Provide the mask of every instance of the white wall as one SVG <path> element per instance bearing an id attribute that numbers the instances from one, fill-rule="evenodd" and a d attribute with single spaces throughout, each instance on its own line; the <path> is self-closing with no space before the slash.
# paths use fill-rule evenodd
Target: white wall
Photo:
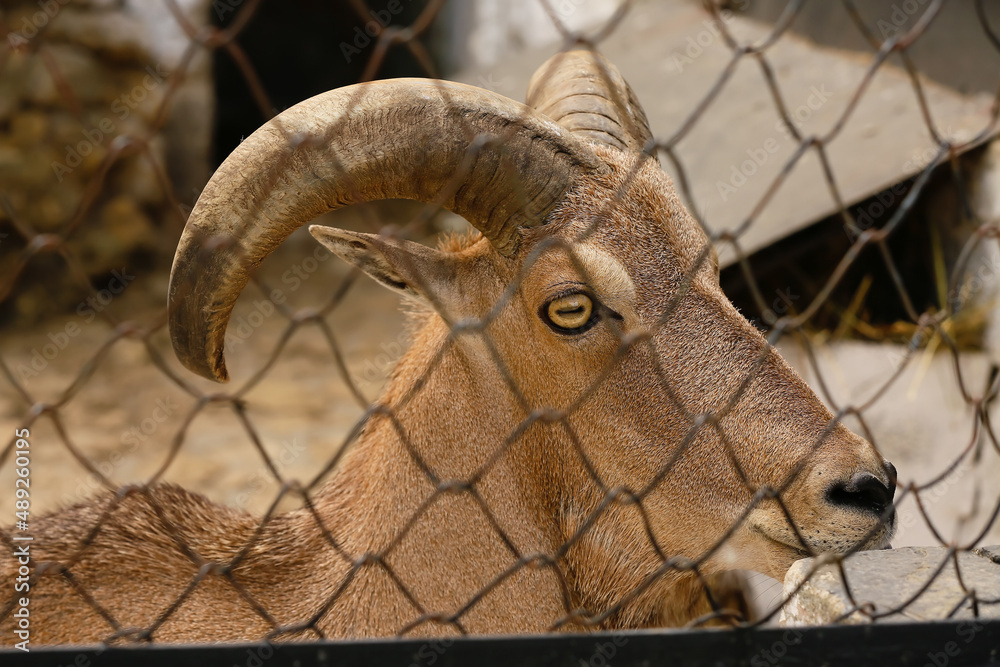
<path id="1" fill-rule="evenodd" d="M 453 71 L 460 68 L 488 66 L 521 49 L 561 43 L 562 39 L 540 0 L 470 0 L 449 4 L 444 11 L 449 14 L 443 17 L 448 44 L 443 55 L 448 70 Z M 550 0 L 549 5 L 553 14 L 571 31 L 577 31 L 601 25 L 613 15 L 621 0 Z"/>

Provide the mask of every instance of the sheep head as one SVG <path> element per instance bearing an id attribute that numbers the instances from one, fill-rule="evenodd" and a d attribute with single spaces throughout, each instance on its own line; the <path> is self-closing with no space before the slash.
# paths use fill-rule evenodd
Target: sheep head
<path id="1" fill-rule="evenodd" d="M 433 396 L 442 427 L 431 427 L 426 416 L 411 415 L 413 444 L 442 478 L 467 479 L 500 456 L 519 472 L 519 492 L 530 497 L 535 516 L 502 518 L 502 523 L 534 522 L 566 564 L 573 593 L 587 608 L 605 608 L 626 596 L 622 625 L 662 624 L 675 617 L 661 607 L 677 577 L 662 575 L 665 563 L 710 574 L 743 567 L 780 577 L 794 560 L 810 553 L 884 547 L 891 536 L 894 471 L 868 442 L 846 429 L 723 294 L 713 244 L 681 202 L 670 179 L 650 154 L 651 136 L 643 110 L 616 69 L 591 51 L 559 54 L 541 68 L 529 88 L 529 107 L 490 92 L 454 83 L 407 79 L 362 84 L 326 93 L 288 109 L 244 141 L 216 172 L 191 215 L 171 273 L 171 335 L 177 355 L 192 371 L 220 381 L 228 379 L 222 349 L 229 313 L 252 271 L 288 234 L 325 211 L 368 200 L 406 198 L 439 204 L 467 218 L 482 235 L 457 248 L 433 249 L 413 242 L 317 226 L 309 228 L 318 241 L 389 288 L 428 302 L 433 310 L 381 400 L 390 406 L 435 372 L 431 358 L 442 351 L 459 359 L 463 375 Z"/>

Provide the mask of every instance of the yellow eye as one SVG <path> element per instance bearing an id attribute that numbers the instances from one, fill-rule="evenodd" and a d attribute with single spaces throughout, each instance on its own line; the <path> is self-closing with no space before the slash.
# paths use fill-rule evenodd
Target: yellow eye
<path id="1" fill-rule="evenodd" d="M 568 330 L 578 330 L 593 324 L 592 319 L 594 308 L 592 299 L 583 293 L 576 293 L 556 298 L 548 303 L 545 312 L 550 323 L 559 329 Z"/>

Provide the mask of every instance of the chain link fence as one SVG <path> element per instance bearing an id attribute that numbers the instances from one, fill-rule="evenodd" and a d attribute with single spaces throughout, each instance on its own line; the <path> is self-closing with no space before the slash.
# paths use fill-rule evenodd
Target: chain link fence
<path id="1" fill-rule="evenodd" d="M 606 355 L 582 348 L 572 363 L 587 380 L 552 404 L 539 373 L 553 376 L 545 328 L 514 330 L 497 326 L 531 299 L 532 275 L 550 263 L 600 286 L 616 263 L 595 259 L 594 240 L 610 239 L 650 161 L 628 161 L 608 187 L 612 195 L 589 205 L 576 237 L 534 229 L 520 238 L 529 251 L 479 316 L 453 310 L 457 299 L 421 261 L 404 260 L 394 268 L 429 302 L 387 341 L 366 340 L 362 322 L 393 300 L 296 238 L 253 278 L 224 338 L 238 369 L 233 388 L 204 384 L 178 365 L 168 344 L 164 248 L 171 254 L 191 209 L 168 172 L 162 135 L 191 64 L 206 53 L 236 62 L 265 121 L 276 112 L 239 38 L 265 2 L 216 1 L 211 10 L 229 15 L 225 28 L 202 27 L 174 0 L 163 2 L 188 43 L 171 73 L 129 63 L 122 109 L 144 87 L 156 101 L 138 123 L 107 127 L 57 53 L 61 43 L 54 18 L 77 3 L 3 3 L 0 86 L 51 87 L 51 108 L 90 144 L 75 167 L 63 153 L 38 193 L 19 188 L 43 114 L 0 122 L 0 130 L 19 140 L 25 162 L 3 165 L 0 296 L 12 341 L 0 355 L 9 434 L 0 455 L 4 475 L 2 643 L 13 644 L 23 604 L 16 580 L 31 592 L 31 645 L 62 641 L 138 642 L 337 638 L 354 634 L 425 635 L 772 623 L 821 565 L 834 565 L 851 602 L 843 618 L 876 620 L 910 608 L 938 578 L 953 570 L 964 595 L 952 612 L 995 613 L 997 603 L 963 575 L 963 555 L 983 545 L 1000 512 L 999 487 L 984 488 L 975 536 L 956 542 L 926 512 L 924 499 L 954 482 L 955 471 L 1000 453 L 989 415 L 999 380 L 994 366 L 984 387 L 968 383 L 952 325 L 964 301 L 949 298 L 927 309 L 913 298 L 889 246 L 937 172 L 968 191 L 959 156 L 995 133 L 999 100 L 975 137 L 958 146 L 936 124 L 908 50 L 934 22 L 945 2 L 927 1 L 912 26 L 881 40 L 849 0 L 840 3 L 873 50 L 869 66 L 840 120 L 821 135 L 802 135 L 767 55 L 807 3 L 792 1 L 765 40 L 746 45 L 731 34 L 717 4 L 704 5 L 732 55 L 729 64 L 680 126 L 642 147 L 676 174 L 675 187 L 696 219 L 699 211 L 678 147 L 742 63 L 753 62 L 797 148 L 765 195 L 736 228 L 719 230 L 697 219 L 707 239 L 663 237 L 663 272 L 642 265 L 637 250 L 608 244 L 639 293 L 661 292 L 648 327 L 583 292 L 558 293 L 537 316 L 557 333 L 597 326 L 612 342 Z M 865 416 L 923 356 L 930 342 L 952 358 L 971 435 L 932 479 L 917 481 L 901 468 L 894 503 L 912 499 L 945 554 L 923 583 L 892 609 L 854 595 L 843 561 L 866 545 L 878 544 L 893 516 L 873 482 L 840 485 L 841 503 L 874 520 L 819 558 L 793 590 L 754 613 L 743 580 L 727 573 L 731 566 L 783 573 L 785 560 L 820 555 L 822 541 L 807 534 L 812 508 L 799 504 L 828 445 L 867 452 L 838 424 L 853 417 L 876 452 L 881 450 Z M 735 343 L 691 324 L 703 302 L 717 252 L 734 252 L 758 313 L 775 313 L 740 239 L 806 155 L 816 156 L 853 243 L 810 302 L 770 320 L 763 342 L 714 385 L 684 386 L 701 380 L 685 353 L 662 347 L 673 331 L 688 331 L 689 348 L 731 344 L 731 355 L 755 340 L 746 324 Z M 936 151 L 883 226 L 858 226 L 826 155 L 874 78 L 896 56 L 907 72 Z M 837 403 L 827 390 L 809 329 L 849 270 L 868 247 L 877 248 L 910 326 L 907 350 L 862 405 Z M 429 78 L 437 76 L 428 41 L 447 4 L 431 0 L 408 26 L 395 24 L 397 2 L 378 7 L 350 1 L 365 44 L 347 43 L 365 63 L 360 82 L 379 78 L 387 55 L 404 50 Z M 384 249 L 455 227 L 437 207 L 389 203 L 343 214 L 332 223 L 375 232 Z M 803 345 L 833 418 L 801 435 L 796 456 L 770 441 L 790 414 L 816 420 L 810 400 L 775 359 L 781 339 Z M 947 294 L 964 294 L 971 257 L 999 231 L 959 197 L 956 214 L 975 229 L 951 269 Z M 675 442 L 645 442 L 653 451 L 625 451 L 601 439 L 625 431 L 663 433 L 642 401 L 617 389 L 661 396 Z M 541 2 L 568 45 L 598 49 L 635 6 L 625 1 L 603 27 L 580 35 L 564 27 L 559 5 Z M 451 202 L 497 137 L 478 134 L 467 125 L 467 161 L 430 201 Z M 203 487 L 236 482 L 223 507 L 167 484 L 183 458 Z M 440 382 L 472 348 L 488 372 L 459 398 Z M 379 450 L 358 445 L 378 438 L 399 458 L 400 478 L 351 479 Z M 469 427 L 455 436 L 469 451 L 436 451 L 426 440 L 440 422 Z M 763 511 L 793 546 L 749 541 Z M 507 153 L 494 177 L 513 182 L 524 206 L 532 189 L 510 168 L 519 156 Z M 206 266 L 238 240 L 211 237 L 196 256 Z M 243 435 L 213 449 L 216 422 L 229 419 Z M 479 237 L 455 237 L 442 248 L 468 257 Z M 79 442 L 80 421 L 89 422 L 88 443 L 110 431 L 112 443 L 102 448 Z M 37 311 L 33 301 L 71 302 L 83 294 L 75 310 Z M 982 29 L 1000 53 L 1000 39 L 977 0 Z M 289 135 L 295 146 L 321 144 L 325 135 Z M 593 426 L 610 409 L 608 403 L 625 427 Z M 234 481 L 226 459 L 253 460 Z M 68 462 L 75 471 L 62 480 L 44 470 Z M 17 555 L 28 545 L 27 576 L 18 579 Z M 343 432 L 343 441 L 308 447 L 328 432 Z M 462 297 L 474 302 L 488 287 L 470 284 Z M 432 411 L 424 391 L 447 403 Z M 532 450 L 551 441 L 550 460 Z M 448 645 L 431 642 L 423 648 L 439 655 Z M 743 556 L 750 543 L 769 555 Z M 691 514 L 670 514 L 668 499 Z M 35 485 L 15 484 L 29 470 Z M 641 360 L 646 375 L 627 375 Z M 470 404 L 480 422 L 462 418 Z M 642 274 L 664 282 L 643 286 Z M 72 489 L 82 474 L 90 485 Z"/>

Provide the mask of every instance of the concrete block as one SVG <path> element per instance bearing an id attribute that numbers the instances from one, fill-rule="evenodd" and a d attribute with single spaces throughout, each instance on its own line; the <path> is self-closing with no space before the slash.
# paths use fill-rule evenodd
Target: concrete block
<path id="1" fill-rule="evenodd" d="M 779 624 L 789 626 L 823 624 L 835 622 L 854 624 L 870 622 L 870 616 L 857 609 L 864 608 L 877 615 L 894 611 L 878 622 L 899 622 L 973 618 L 972 602 L 959 584 L 953 559 L 948 558 L 948 550 L 943 547 L 907 547 L 899 549 L 860 552 L 847 557 L 843 563 L 846 580 L 856 604 L 850 601 L 837 565 L 817 559 L 804 559 L 793 564 L 786 576 L 784 586 L 785 596 L 789 596 L 803 581 L 807 580 L 780 613 Z M 1000 600 L 1000 547 L 984 547 L 971 552 L 958 553 L 958 561 L 962 581 L 968 590 L 975 590 L 977 600 Z M 1000 604 L 979 604 L 979 617 L 1000 618 Z M 896 609 L 909 601 L 903 609 Z"/>

